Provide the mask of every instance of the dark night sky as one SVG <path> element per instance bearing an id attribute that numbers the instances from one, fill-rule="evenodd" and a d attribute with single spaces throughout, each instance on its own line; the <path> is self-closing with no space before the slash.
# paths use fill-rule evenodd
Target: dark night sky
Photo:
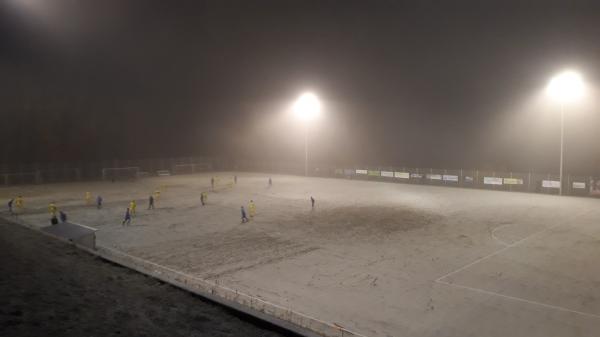
<path id="1" fill-rule="evenodd" d="M 574 67 L 583 73 L 592 93 L 600 79 L 600 7 L 581 1 L 550 2 L 466 1 L 194 1 L 107 0 L 97 1 L 0 0 L 0 162 L 64 161 L 211 154 L 293 160 L 302 158 L 302 131 L 284 116 L 289 103 L 306 88 L 316 92 L 323 99 L 324 115 L 311 130 L 311 146 L 315 160 L 344 163 L 401 164 L 413 166 L 554 170 L 558 163 L 559 117 L 555 106 L 542 106 L 539 97 L 550 76 L 565 67 Z M 567 170 L 600 172 L 600 110 L 593 94 L 584 106 L 572 107 L 567 120 Z"/>

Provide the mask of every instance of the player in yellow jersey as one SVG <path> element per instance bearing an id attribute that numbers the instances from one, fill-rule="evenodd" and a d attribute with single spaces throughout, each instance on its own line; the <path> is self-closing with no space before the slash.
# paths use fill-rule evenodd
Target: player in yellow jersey
<path id="1" fill-rule="evenodd" d="M 256 213 L 256 207 L 253 201 L 254 200 L 250 200 L 248 207 L 250 218 L 253 218 Z"/>
<path id="2" fill-rule="evenodd" d="M 49 213 L 50 213 L 52 217 L 56 217 L 56 216 L 58 209 L 54 202 L 51 202 L 48 207 Z"/>
<path id="3" fill-rule="evenodd" d="M 15 205 L 17 209 L 18 214 L 19 213 L 21 212 L 23 207 L 24 207 L 24 200 L 22 196 L 18 196 L 15 200 Z"/>
<path id="4" fill-rule="evenodd" d="M 132 200 L 129 205 L 129 208 L 131 216 L 135 216 L 136 214 L 136 209 L 137 205 L 136 200 Z"/>

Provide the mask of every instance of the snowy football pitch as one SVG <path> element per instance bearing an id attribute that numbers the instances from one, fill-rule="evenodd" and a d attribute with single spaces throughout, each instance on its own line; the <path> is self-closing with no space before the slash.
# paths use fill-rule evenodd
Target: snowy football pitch
<path id="1" fill-rule="evenodd" d="M 67 213 L 71 221 L 97 228 L 98 245 L 110 247 L 158 264 L 219 283 L 274 303 L 369 336 L 443 336 L 460 337 L 475 336 L 498 337 L 598 336 L 600 329 L 600 200 L 581 198 L 350 180 L 272 175 L 273 187 L 268 187 L 268 174 L 238 173 L 238 184 L 228 189 L 224 182 L 235 173 L 216 173 L 150 178 L 129 182 L 105 182 L 54 184 L 0 188 L 0 200 L 23 194 L 26 208 L 20 220 L 39 227 L 49 225 L 47 206 L 52 200 Z M 248 223 L 240 224 L 240 206 L 246 207 L 251 199 L 256 203 L 257 215 Z M 137 214 L 130 226 L 121 226 L 121 221 L 131 199 L 137 199 Z M 209 192 L 207 206 L 200 205 L 200 192 L 210 190 L 210 178 L 213 174 L 222 178 L 217 192 Z M 84 204 L 84 192 L 103 195 L 104 207 L 100 210 Z M 162 189 L 155 210 L 147 210 L 147 197 L 158 188 Z M 311 210 L 310 195 L 316 198 L 316 208 Z"/>

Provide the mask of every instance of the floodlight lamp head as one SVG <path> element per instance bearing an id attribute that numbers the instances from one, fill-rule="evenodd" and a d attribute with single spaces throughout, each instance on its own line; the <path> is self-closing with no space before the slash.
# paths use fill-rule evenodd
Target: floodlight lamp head
<path id="1" fill-rule="evenodd" d="M 304 93 L 297 99 L 293 106 L 293 111 L 296 117 L 302 120 L 306 121 L 316 119 L 320 115 L 321 109 L 321 104 L 317 96 L 312 93 Z"/>
<path id="2" fill-rule="evenodd" d="M 584 95 L 585 87 L 582 77 L 579 73 L 571 70 L 567 70 L 558 74 L 551 79 L 546 90 L 547 94 L 553 99 L 563 103 L 569 103 L 577 101 Z"/>

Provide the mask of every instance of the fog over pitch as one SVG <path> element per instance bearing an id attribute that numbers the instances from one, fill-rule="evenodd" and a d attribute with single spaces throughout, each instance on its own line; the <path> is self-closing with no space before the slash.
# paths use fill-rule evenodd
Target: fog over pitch
<path id="1" fill-rule="evenodd" d="M 425 167 L 475 167 L 514 170 L 557 170 L 559 118 L 555 106 L 541 104 L 539 96 L 551 75 L 567 66 L 580 70 L 594 93 L 600 70 L 600 7 L 589 1 L 519 3 L 503 1 L 481 3 L 464 1 L 444 3 L 405 1 L 178 1 L 176 5 L 166 1 L 117 0 L 88 2 L 28 0 L 6 0 L 0 4 L 0 162 L 71 161 L 104 158 L 131 158 L 204 154 L 283 160 L 302 159 L 303 143 L 300 130 L 282 116 L 292 100 L 303 90 L 317 91 L 325 106 L 323 117 L 311 134 L 313 160 L 340 163 L 398 164 Z M 573 108 L 566 121 L 567 171 L 592 171 L 600 165 L 600 132 L 600 104 L 593 98 L 583 106 Z"/>

